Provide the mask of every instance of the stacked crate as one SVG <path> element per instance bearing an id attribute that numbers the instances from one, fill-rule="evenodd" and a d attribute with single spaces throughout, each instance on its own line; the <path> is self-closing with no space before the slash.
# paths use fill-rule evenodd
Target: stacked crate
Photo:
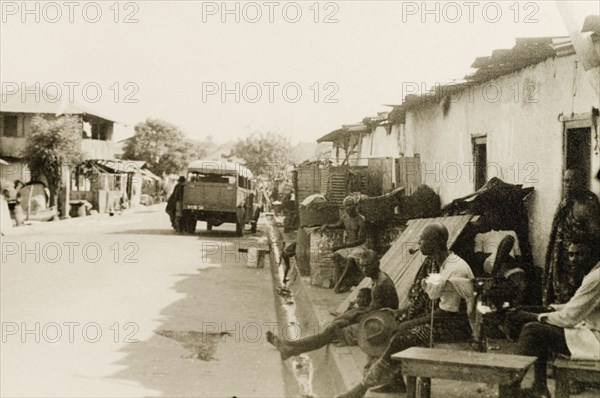
<path id="1" fill-rule="evenodd" d="M 333 264 L 332 257 L 333 253 L 332 246 L 341 244 L 343 241 L 343 230 L 335 230 L 321 231 L 317 229 L 310 234 L 310 267 L 311 285 L 329 288 L 333 287 Z"/>
<path id="2" fill-rule="evenodd" d="M 316 193 L 321 193 L 321 175 L 320 164 L 316 162 L 300 164 L 297 169 L 298 188 L 297 197 L 298 204 L 302 202 L 305 198 Z"/>

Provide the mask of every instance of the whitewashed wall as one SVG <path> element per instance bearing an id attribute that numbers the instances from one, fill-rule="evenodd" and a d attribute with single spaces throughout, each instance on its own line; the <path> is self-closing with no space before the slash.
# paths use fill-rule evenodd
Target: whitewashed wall
<path id="1" fill-rule="evenodd" d="M 454 199 L 474 191 L 472 167 L 472 135 L 487 134 L 488 179 L 496 175 L 509 183 L 536 187 L 530 202 L 530 239 L 536 264 L 542 266 L 553 216 L 560 199 L 563 162 L 562 139 L 563 125 L 559 119 L 559 114 L 583 113 L 590 112 L 593 106 L 598 108 L 600 100 L 585 77 L 582 68 L 576 68 L 576 55 L 553 58 L 453 96 L 448 113 L 444 115 L 442 101 L 408 112 L 406 125 L 407 141 L 412 150 L 421 155 L 423 182 L 437 189 L 444 205 Z M 599 155 L 592 150 L 593 176 L 600 166 Z M 600 190 L 598 183 L 594 181 L 592 187 L 597 194 Z M 596 144 L 592 137 L 592 148 Z"/>

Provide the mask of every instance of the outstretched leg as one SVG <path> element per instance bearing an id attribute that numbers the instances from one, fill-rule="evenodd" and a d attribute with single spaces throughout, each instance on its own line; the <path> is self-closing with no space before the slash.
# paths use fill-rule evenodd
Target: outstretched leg
<path id="1" fill-rule="evenodd" d="M 312 351 L 322 347 L 334 341 L 337 337 L 339 333 L 338 326 L 334 324 L 329 326 L 323 330 L 323 332 L 297 340 L 285 340 L 275 335 L 270 331 L 266 332 L 267 341 L 278 349 L 281 354 L 282 360 L 288 359 L 289 357 Z"/>

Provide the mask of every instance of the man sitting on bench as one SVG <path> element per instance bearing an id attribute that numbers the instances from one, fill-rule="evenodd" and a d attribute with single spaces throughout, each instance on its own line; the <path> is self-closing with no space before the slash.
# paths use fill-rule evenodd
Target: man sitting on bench
<path id="1" fill-rule="evenodd" d="M 592 269 L 585 277 L 581 285 L 572 298 L 565 304 L 556 304 L 551 306 L 557 311 L 541 314 L 525 313 L 520 316 L 528 316 L 532 322 L 526 324 L 519 338 L 518 347 L 518 354 L 538 357 L 535 366 L 535 377 L 533 387 L 523 390 L 522 397 L 550 397 L 547 385 L 547 377 L 546 373 L 548 356 L 550 352 L 567 355 L 573 359 L 592 360 L 600 361 L 600 261 Z"/>
<path id="2" fill-rule="evenodd" d="M 449 233 L 446 227 L 441 224 L 430 224 L 423 229 L 419 243 L 422 254 L 427 256 L 438 265 L 440 270 L 440 274 L 432 274 L 421 282 L 423 289 L 431 299 L 439 299 L 439 305 L 432 315 L 427 315 L 401 323 L 380 358 L 375 361 L 365 374 L 362 382 L 344 394 L 338 397 L 353 398 L 363 397 L 369 388 L 389 383 L 396 377 L 399 381 L 402 376 L 400 372 L 399 365 L 392 363 L 391 358 L 393 354 L 415 346 L 425 347 L 429 345 L 431 336 L 438 342 L 447 342 L 466 341 L 472 338 L 472 332 L 463 301 L 467 302 L 467 308 L 472 309 L 473 303 L 473 288 L 472 281 L 474 277 L 471 269 L 465 261 L 448 249 L 447 244 Z M 433 329 L 430 327 L 433 315 Z"/>

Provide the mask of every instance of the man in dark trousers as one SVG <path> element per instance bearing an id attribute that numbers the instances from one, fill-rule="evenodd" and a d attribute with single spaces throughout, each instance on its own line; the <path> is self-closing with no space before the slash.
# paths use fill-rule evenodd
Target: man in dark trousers
<path id="1" fill-rule="evenodd" d="M 180 176 L 176 185 L 172 193 L 167 202 L 166 211 L 170 218 L 172 227 L 178 232 L 181 232 L 182 203 L 183 197 L 184 187 L 186 179 L 184 176 Z"/>
<path id="2" fill-rule="evenodd" d="M 522 398 L 531 398 L 550 397 L 547 385 L 547 361 L 550 353 L 554 353 L 566 355 L 574 359 L 600 361 L 600 263 L 599 261 L 588 273 L 572 298 L 565 304 L 552 305 L 552 311 L 540 314 L 526 313 L 530 322 L 526 324 L 519 338 L 517 354 L 538 357 L 534 366 L 535 374 L 533 386 L 522 391 Z"/>

